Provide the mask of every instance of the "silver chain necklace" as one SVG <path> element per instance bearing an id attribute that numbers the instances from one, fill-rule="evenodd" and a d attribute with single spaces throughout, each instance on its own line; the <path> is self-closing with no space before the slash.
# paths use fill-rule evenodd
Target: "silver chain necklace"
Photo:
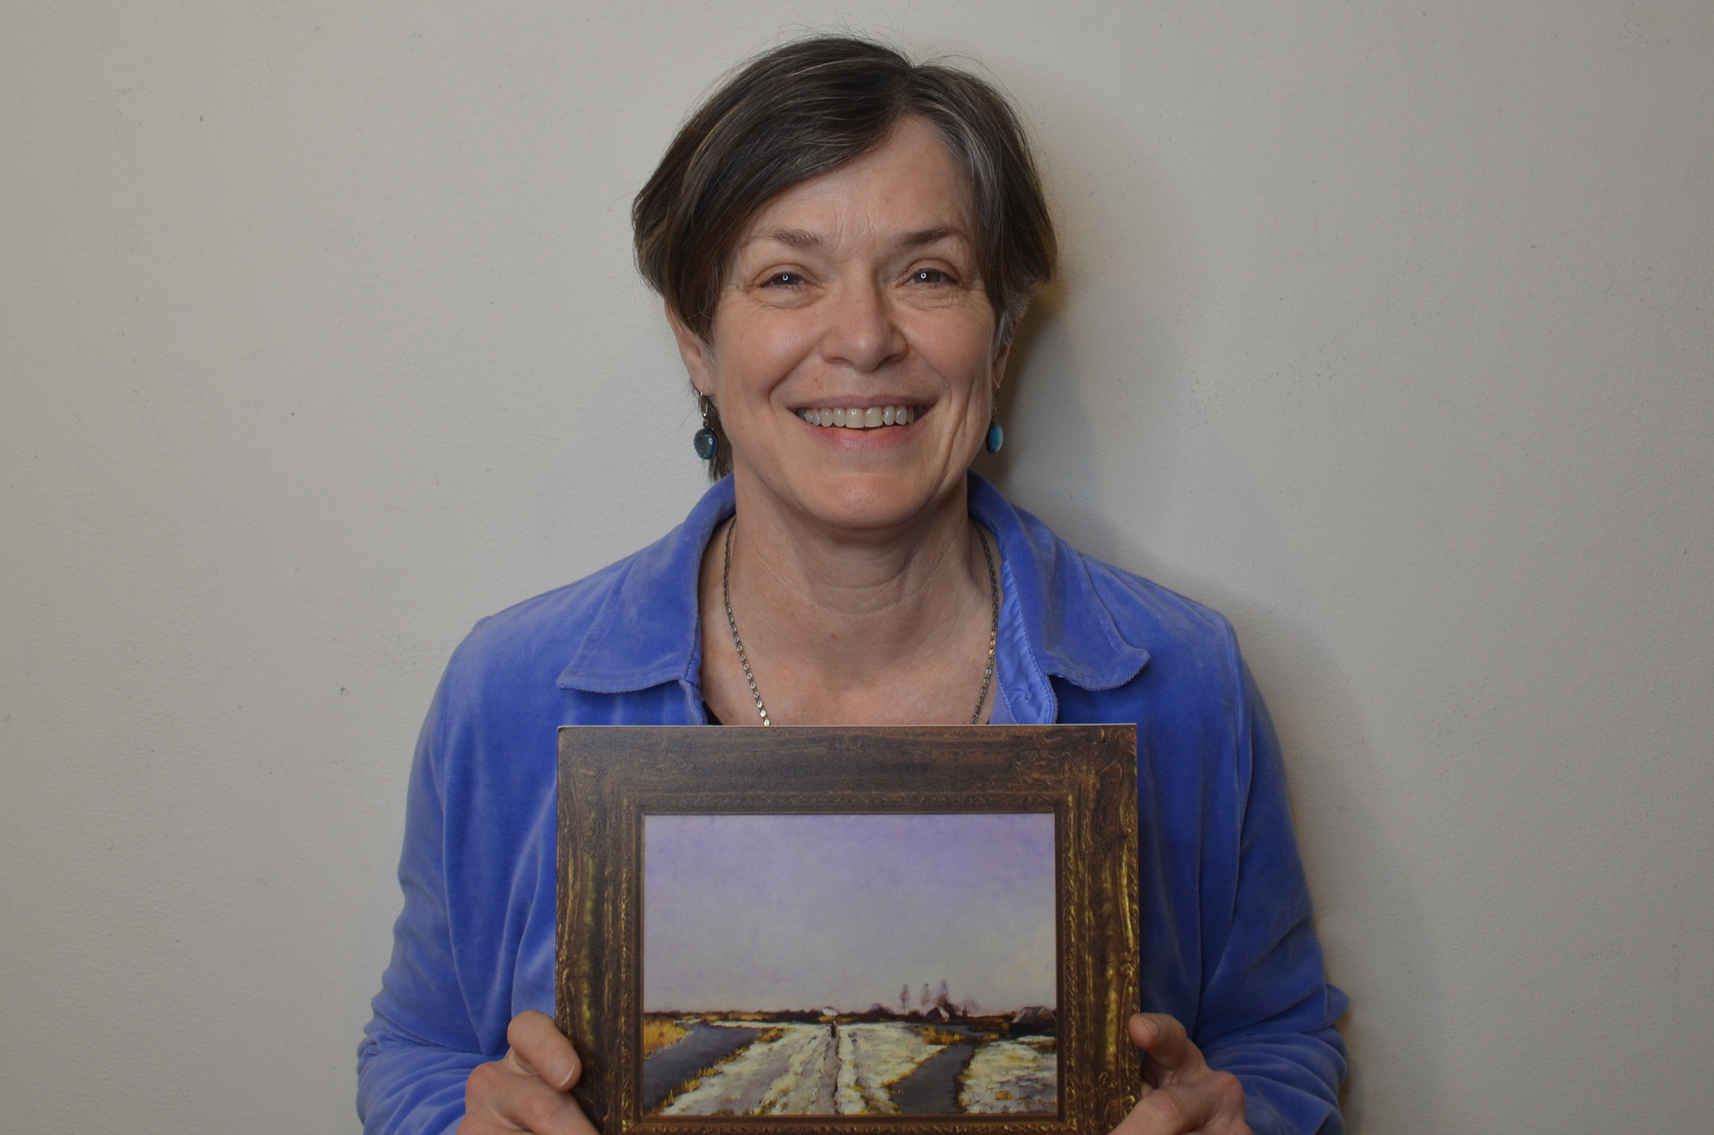
<path id="1" fill-rule="evenodd" d="M 748 661 L 736 624 L 730 599 L 730 565 L 732 541 L 737 521 L 735 515 L 727 529 L 724 544 L 722 591 L 725 613 L 734 646 L 762 725 L 771 727 L 772 723 Z M 970 724 L 978 725 L 994 674 L 998 626 L 999 600 L 996 570 L 983 527 L 978 524 L 977 529 L 988 571 L 991 595 L 991 626 L 984 677 Z"/>

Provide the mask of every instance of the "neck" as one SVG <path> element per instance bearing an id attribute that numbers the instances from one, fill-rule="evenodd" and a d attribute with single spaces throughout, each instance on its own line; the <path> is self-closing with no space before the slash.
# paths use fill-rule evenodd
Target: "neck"
<path id="1" fill-rule="evenodd" d="M 798 514 L 740 474 L 735 483 L 737 518 L 731 548 L 730 593 L 734 617 L 771 719 L 780 724 L 948 722 L 969 720 L 986 666 L 992 596 L 985 560 L 969 514 L 966 481 L 910 518 L 885 527 L 856 529 L 831 525 Z M 719 530 L 705 555 L 702 594 L 705 694 L 725 722 L 758 721 L 732 645 L 721 594 L 726 531 Z"/>

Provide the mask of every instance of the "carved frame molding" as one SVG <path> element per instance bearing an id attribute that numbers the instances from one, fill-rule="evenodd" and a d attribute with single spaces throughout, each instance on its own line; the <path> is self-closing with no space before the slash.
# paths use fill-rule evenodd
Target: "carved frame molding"
<path id="1" fill-rule="evenodd" d="M 562 727 L 559 734 L 558 891 L 556 1017 L 585 1064 L 574 1096 L 603 1135 L 841 1135 L 1107 1135 L 1141 1095 L 1140 1062 L 1125 1025 L 1140 1002 L 1136 730 L 1127 725 L 713 728 L 636 726 Z M 1059 1113 L 1054 1115 L 668 1117 L 641 1113 L 642 866 L 644 816 L 661 814 L 950 813 L 961 812 L 1051 812 L 1056 815 Z"/>

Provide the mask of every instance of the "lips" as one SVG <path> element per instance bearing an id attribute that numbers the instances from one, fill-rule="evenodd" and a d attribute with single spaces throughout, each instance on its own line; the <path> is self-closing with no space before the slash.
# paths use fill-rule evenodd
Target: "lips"
<path id="1" fill-rule="evenodd" d="M 812 425 L 852 429 L 871 429 L 897 425 L 907 425 L 920 415 L 920 408 L 908 405 L 870 407 L 805 408 L 797 411 L 798 416 Z"/>

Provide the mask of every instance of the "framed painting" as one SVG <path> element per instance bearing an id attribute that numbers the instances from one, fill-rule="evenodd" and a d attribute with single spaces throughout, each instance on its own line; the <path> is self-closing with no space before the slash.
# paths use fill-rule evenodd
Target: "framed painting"
<path id="1" fill-rule="evenodd" d="M 1119 725 L 803 728 L 567 727 L 560 730 L 557 1018 L 585 1063 L 576 1098 L 603 1135 L 854 1133 L 1106 1135 L 1140 1096 L 1140 1061 L 1125 1028 L 1140 999 L 1135 726 Z"/>

